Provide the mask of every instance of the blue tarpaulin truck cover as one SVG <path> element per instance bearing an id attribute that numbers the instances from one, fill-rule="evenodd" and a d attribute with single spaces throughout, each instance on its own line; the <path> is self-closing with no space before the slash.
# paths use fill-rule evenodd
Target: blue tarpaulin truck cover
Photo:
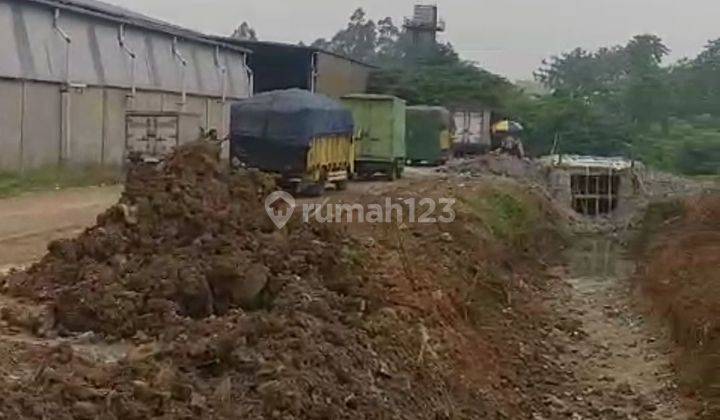
<path id="1" fill-rule="evenodd" d="M 292 89 L 259 94 L 233 104 L 231 112 L 231 159 L 264 171 L 286 173 L 304 173 L 307 162 L 307 154 L 311 141 L 317 138 L 342 135 L 352 136 L 354 132 L 352 112 L 341 103 L 325 96 L 298 89 Z"/>
<path id="2" fill-rule="evenodd" d="M 254 138 L 286 143 L 294 145 L 308 145 L 313 138 L 328 136 L 352 134 L 354 129 L 352 114 L 343 104 L 325 96 L 298 89 L 291 89 L 260 94 L 233 104 L 231 116 L 231 132 L 233 139 Z"/>

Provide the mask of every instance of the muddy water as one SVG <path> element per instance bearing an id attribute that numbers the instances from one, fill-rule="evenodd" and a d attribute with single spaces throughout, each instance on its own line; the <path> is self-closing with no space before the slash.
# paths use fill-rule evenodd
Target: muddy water
<path id="1" fill-rule="evenodd" d="M 679 399 L 674 375 L 670 362 L 670 344 L 659 330 L 646 323 L 633 307 L 631 278 L 636 266 L 622 246 L 612 239 L 601 237 L 581 237 L 567 253 L 569 264 L 566 280 L 570 287 L 566 298 L 564 312 L 580 326 L 565 356 L 566 365 L 571 366 L 578 381 L 579 392 L 584 403 L 592 407 L 597 416 L 592 418 L 663 419 L 686 419 L 691 418 Z"/>

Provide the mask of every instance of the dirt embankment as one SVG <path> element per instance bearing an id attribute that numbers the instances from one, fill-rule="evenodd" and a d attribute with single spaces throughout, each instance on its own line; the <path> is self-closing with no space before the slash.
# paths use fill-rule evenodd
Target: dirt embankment
<path id="1" fill-rule="evenodd" d="M 705 401 L 705 419 L 720 419 L 720 308 L 717 303 L 720 292 L 720 197 L 705 196 L 652 206 L 646 218 L 646 227 L 639 242 L 645 244 L 637 250 L 643 253 L 643 265 L 639 277 L 641 289 L 648 298 L 655 313 L 670 326 L 674 339 L 680 350 L 676 365 L 679 372 L 686 392 L 699 394 Z"/>
<path id="2" fill-rule="evenodd" d="M 219 166 L 216 149 L 199 144 L 181 149 L 161 167 L 138 167 L 130 172 L 126 192 L 118 204 L 98 218 L 98 224 L 75 239 L 52 243 L 46 258 L 25 272 L 15 272 L 2 280 L 5 295 L 0 302 L 0 413 L 17 418 L 95 418 L 138 419 L 155 418 L 380 419 L 471 419 L 558 418 L 560 409 L 547 402 L 548 388 L 564 382 L 569 375 L 552 360 L 556 350 L 547 338 L 556 322 L 539 299 L 549 279 L 541 274 L 559 240 L 546 202 L 513 182 L 501 188 L 431 180 L 395 193 L 400 197 L 458 197 L 457 220 L 451 224 L 306 225 L 296 221 L 279 233 L 264 212 L 262 201 L 272 186 L 264 177 L 252 173 L 228 174 Z"/>

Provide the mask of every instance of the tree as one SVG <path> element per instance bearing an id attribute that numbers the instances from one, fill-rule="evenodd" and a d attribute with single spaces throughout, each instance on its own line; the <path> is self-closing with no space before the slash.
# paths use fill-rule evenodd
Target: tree
<path id="1" fill-rule="evenodd" d="M 396 26 L 392 18 L 388 17 L 375 22 L 369 18 L 361 7 L 353 13 L 347 26 L 330 39 L 320 38 L 313 43 L 314 47 L 345 55 L 377 65 L 379 69 L 373 72 L 370 79 L 369 90 L 376 93 L 392 94 L 407 100 L 409 104 L 424 104 L 451 107 L 461 105 L 503 107 L 506 99 L 520 92 L 507 80 L 486 71 L 469 62 L 462 61 L 451 44 L 437 43 L 418 55 L 410 35 Z"/>
<path id="2" fill-rule="evenodd" d="M 330 41 L 323 38 L 316 40 L 311 46 L 323 49 L 363 61 L 374 62 L 376 58 L 378 37 L 376 23 L 372 20 L 368 20 L 365 12 L 361 7 L 354 11 L 346 28 L 336 33 Z"/>
<path id="3" fill-rule="evenodd" d="M 377 25 L 377 62 L 390 62 L 404 59 L 403 55 L 404 45 L 406 41 L 401 31 L 394 23 L 391 17 L 387 17 L 387 18 L 380 20 Z"/>
<path id="4" fill-rule="evenodd" d="M 231 36 L 231 38 L 235 39 L 244 40 L 257 41 L 258 40 L 256 32 L 247 22 L 243 22 L 238 28 L 236 28 Z"/>
<path id="5" fill-rule="evenodd" d="M 626 46 L 628 82 L 624 92 L 625 97 L 626 111 L 635 123 L 645 125 L 666 120 L 668 116 L 668 96 L 667 73 L 665 69 L 661 68 L 661 63 L 664 57 L 669 53 L 669 49 L 665 46 L 660 38 L 654 35 L 637 35 Z"/>
<path id="6" fill-rule="evenodd" d="M 419 54 L 412 41 L 412 37 L 406 32 L 397 27 L 391 17 L 387 17 L 376 22 L 368 18 L 363 8 L 358 8 L 352 15 L 346 28 L 339 31 L 331 39 L 319 38 L 311 46 L 347 56 L 384 67 L 390 67 L 402 64 L 412 65 L 418 62 L 431 63 L 445 62 L 456 63 L 459 59 L 451 44 L 441 44 L 437 43 L 424 50 Z"/>
<path id="7" fill-rule="evenodd" d="M 443 62 L 432 62 L 413 65 L 399 65 L 382 69 L 374 72 L 370 80 L 369 91 L 377 93 L 392 94 L 403 98 L 411 105 L 437 105 L 449 107 L 466 106 L 482 106 L 500 109 L 504 108 L 505 101 L 519 92 L 512 84 L 505 79 L 479 68 L 472 63 L 459 61 L 453 63 Z"/>

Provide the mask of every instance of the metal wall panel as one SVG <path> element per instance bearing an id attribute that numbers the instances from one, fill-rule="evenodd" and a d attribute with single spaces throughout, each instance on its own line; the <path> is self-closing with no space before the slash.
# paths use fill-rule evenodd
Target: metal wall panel
<path id="1" fill-rule="evenodd" d="M 371 71 L 369 67 L 338 57 L 328 54 L 322 53 L 318 53 L 317 60 L 317 70 L 318 74 L 317 79 L 316 92 L 324 94 L 332 97 L 339 98 L 347 94 L 356 93 L 363 93 L 367 92 L 368 79 Z"/>
<path id="2" fill-rule="evenodd" d="M 29 61 L 33 62 L 33 67 L 29 74 L 24 73 L 28 70 L 23 68 L 23 73 L 9 76 L 37 79 L 48 81 L 63 81 L 65 76 L 65 50 L 68 44 L 53 30 L 53 17 L 52 10 L 31 6 L 16 7 L 14 24 L 26 28 L 28 45 L 24 44 L 24 40 L 18 39 L 19 43 L 16 47 L 20 55 L 29 57 Z"/>
<path id="3" fill-rule="evenodd" d="M 8 2 L 0 2 L 0 74 L 5 75 L 17 75 L 22 73 L 20 60 L 16 46 L 18 44 L 14 21 L 13 10 Z M 26 34 L 20 33 L 21 38 Z M 16 29 L 22 31 L 23 28 Z"/>
<path id="4" fill-rule="evenodd" d="M 125 45 L 138 56 L 134 62 L 119 43 L 119 24 L 102 18 L 61 10 L 57 25 L 72 38 L 69 53 L 69 78 L 72 85 L 69 96 L 69 161 L 81 163 L 121 164 L 125 157 L 125 110 L 181 110 L 198 113 L 205 128 L 216 128 L 221 136 L 227 135 L 230 109 L 230 101 L 223 103 L 219 99 L 225 96 L 230 100 L 249 96 L 251 85 L 243 53 L 198 41 L 177 39 L 176 49 L 188 63 L 185 68 L 173 53 L 173 37 L 163 32 L 132 26 L 125 27 Z M 30 169 L 60 163 L 62 149 L 63 125 L 61 92 L 67 79 L 66 64 L 67 43 L 54 27 L 54 8 L 19 0 L 0 0 L 0 170 Z M 127 99 L 133 85 L 139 90 L 133 98 Z M 188 95 L 184 107 L 180 104 L 183 91 Z"/>
<path id="5" fill-rule="evenodd" d="M 71 37 L 69 61 L 71 83 L 128 88 L 133 84 L 131 69 L 135 68 L 135 83 L 138 88 L 176 92 L 219 97 L 223 95 L 223 84 L 228 97 L 241 98 L 249 96 L 250 81 L 245 66 L 245 55 L 238 51 L 222 48 L 217 49 L 217 60 L 215 45 L 189 40 L 177 39 L 167 34 L 138 27 L 128 26 L 125 30 L 125 40 L 127 47 L 137 55 L 134 66 L 127 52 L 122 49 L 118 39 L 120 25 L 100 18 L 61 10 L 57 26 Z M 68 44 L 54 27 L 54 9 L 18 0 L 0 0 L 0 77 L 62 82 L 66 80 L 66 55 Z M 173 51 L 173 44 L 176 52 L 188 63 L 183 67 L 182 60 Z M 227 67 L 226 76 L 221 70 L 221 64 Z"/>
<path id="6" fill-rule="evenodd" d="M 22 84 L 12 81 L 4 81 L 0 80 L 0 172 L 7 171 L 13 171 L 21 169 L 20 165 L 21 159 L 22 115 Z"/>

